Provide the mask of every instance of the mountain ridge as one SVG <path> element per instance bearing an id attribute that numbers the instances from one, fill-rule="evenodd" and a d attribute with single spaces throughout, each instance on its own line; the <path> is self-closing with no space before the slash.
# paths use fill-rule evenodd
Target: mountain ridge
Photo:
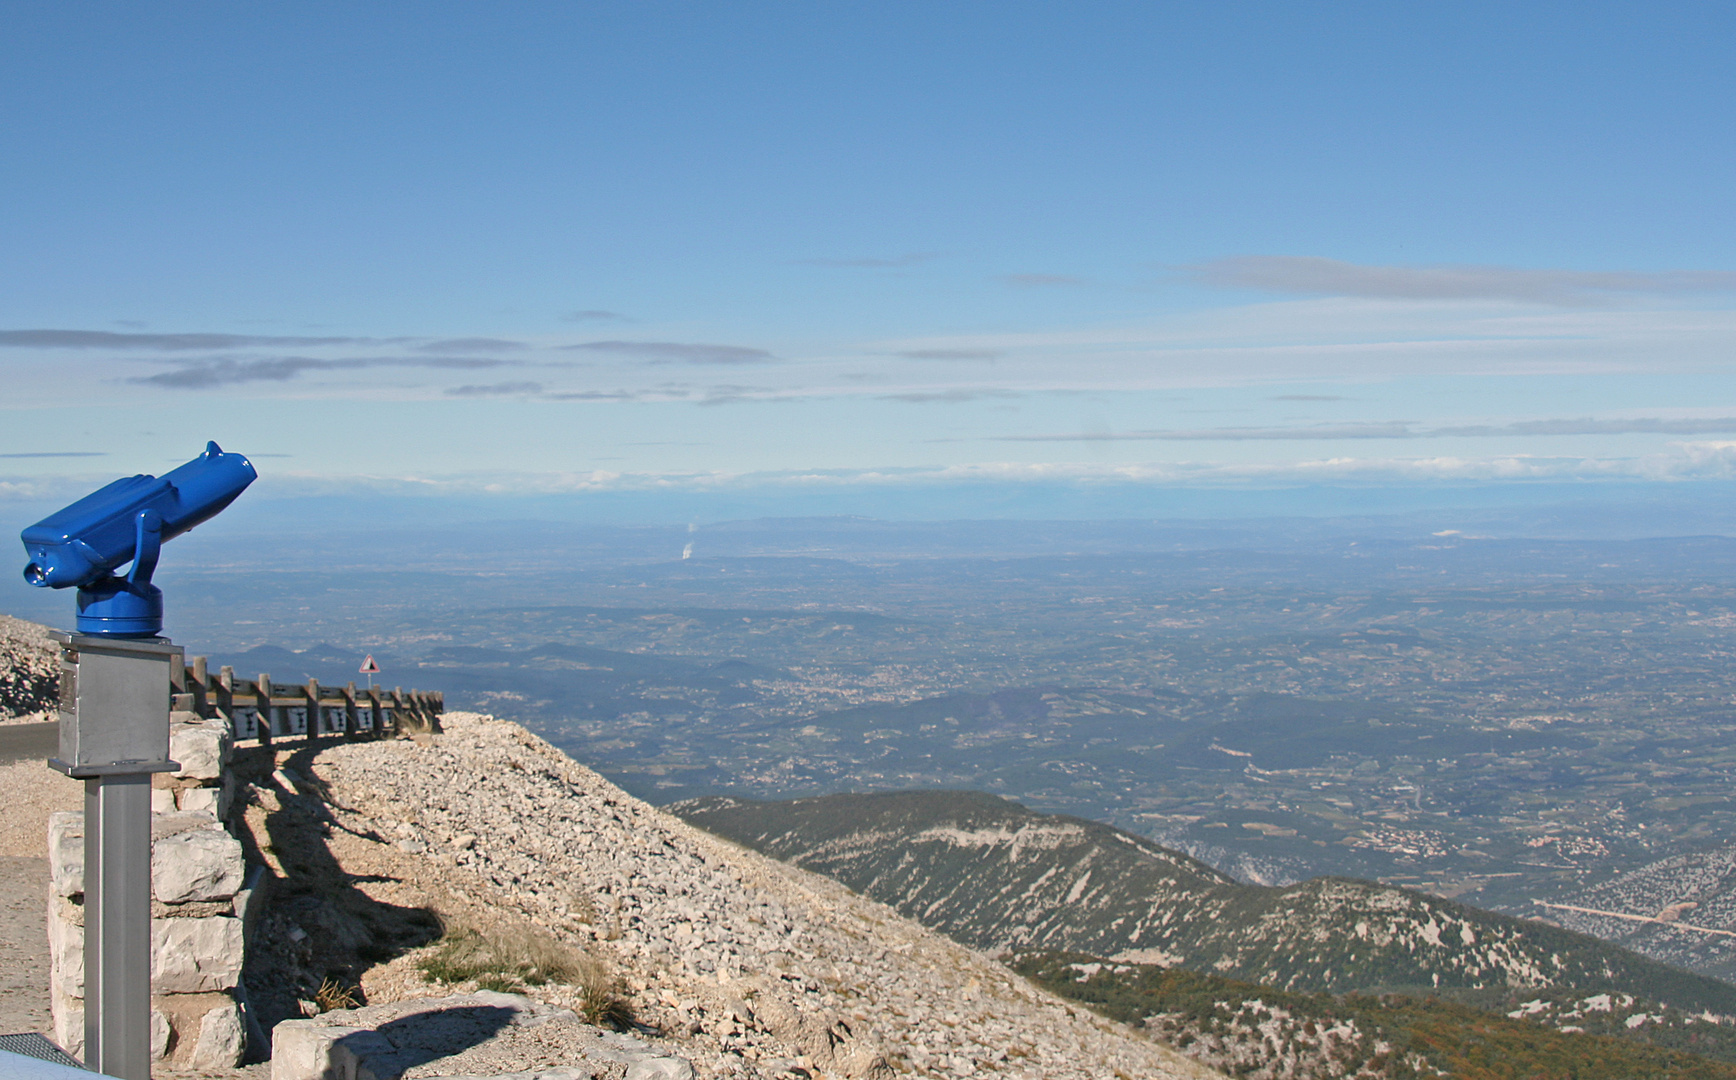
<path id="1" fill-rule="evenodd" d="M 1660 963 L 1584 934 L 1389 886 L 1346 878 L 1317 878 L 1284 888 L 1241 884 L 1190 857 L 1104 823 L 1037 812 L 984 792 L 904 792 L 814 797 L 775 803 L 716 797 L 671 804 L 669 810 L 724 837 L 829 876 L 973 947 L 997 954 L 1052 950 L 1203 971 L 1292 991 L 1341 993 L 1366 990 L 1469 991 L 1570 988 L 1587 993 L 1605 989 L 1658 1001 L 1692 1012 L 1736 1015 L 1736 986 Z"/>

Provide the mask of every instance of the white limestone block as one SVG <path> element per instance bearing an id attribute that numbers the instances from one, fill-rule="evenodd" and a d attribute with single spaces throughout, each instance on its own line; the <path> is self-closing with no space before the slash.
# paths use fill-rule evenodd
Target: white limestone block
<path id="1" fill-rule="evenodd" d="M 54 894 L 64 898 L 83 893 L 84 829 L 84 814 L 80 811 L 63 811 L 50 814 L 48 836 L 51 883 Z"/>
<path id="2" fill-rule="evenodd" d="M 251 944 L 269 887 L 267 868 L 262 865 L 256 865 L 248 872 L 244 887 L 234 895 L 231 905 L 231 912 L 238 919 L 242 921 L 245 939 Z"/>
<path id="3" fill-rule="evenodd" d="M 151 793 L 151 813 L 156 814 L 171 813 L 176 811 L 177 807 L 175 791 L 165 788 L 152 788 Z"/>
<path id="4" fill-rule="evenodd" d="M 671 1057 L 652 1057 L 639 1060 L 627 1069 L 625 1080 L 694 1080 L 695 1073 L 691 1064 L 683 1059 Z"/>
<path id="5" fill-rule="evenodd" d="M 270 1060 L 272 1080 L 325 1080 L 329 1066 L 330 1032 L 337 1030 L 306 1020 L 282 1020 L 273 1028 Z"/>
<path id="6" fill-rule="evenodd" d="M 221 817 L 217 809 L 219 789 L 213 787 L 186 788 L 178 792 L 178 809 L 190 812 L 207 813 L 214 817 Z"/>
<path id="7" fill-rule="evenodd" d="M 82 1000 L 70 998 L 56 992 L 51 995 L 51 1012 L 53 1024 L 54 1042 L 70 1055 L 79 1059 L 83 1058 L 84 1012 Z"/>
<path id="8" fill-rule="evenodd" d="M 369 1056 L 389 1057 L 397 1050 L 387 1038 L 370 1029 L 322 1023 L 316 1020 L 289 1020 L 278 1023 L 272 1033 L 271 1080 L 358 1080 L 358 1070 Z"/>
<path id="9" fill-rule="evenodd" d="M 242 921 L 228 916 L 153 919 L 152 991 L 156 993 L 189 993 L 233 989 L 239 980 L 244 960 Z"/>
<path id="10" fill-rule="evenodd" d="M 153 893 L 163 902 L 227 898 L 240 887 L 240 844 L 227 834 L 212 814 L 197 812 L 153 813 Z M 73 811 L 50 814 L 48 835 L 51 887 L 56 896 L 71 897 L 83 894 L 84 829 L 83 812 Z M 186 835 L 199 830 L 208 835 L 191 840 Z M 203 891 L 203 895 L 184 894 L 189 888 Z"/>
<path id="11" fill-rule="evenodd" d="M 245 1051 L 245 1035 L 240 1010 L 234 1001 L 207 1011 L 201 1019 L 198 1037 L 191 1063 L 196 1069 L 213 1070 L 225 1070 L 239 1066 Z"/>
<path id="12" fill-rule="evenodd" d="M 172 1025 L 167 1015 L 160 1011 L 152 1009 L 150 1017 L 151 1060 L 162 1060 L 167 1054 L 172 1032 Z"/>
<path id="13" fill-rule="evenodd" d="M 210 814 L 220 820 L 226 819 L 232 804 L 234 789 L 233 773 L 226 770 L 217 785 L 181 789 L 178 794 L 180 811 Z"/>
<path id="14" fill-rule="evenodd" d="M 241 888 L 244 868 L 241 844 L 212 819 L 208 826 L 189 829 L 157 840 L 152 846 L 152 894 L 163 904 L 228 899 Z"/>
<path id="15" fill-rule="evenodd" d="M 216 821 L 211 815 L 203 813 L 177 811 L 173 813 L 156 814 L 151 817 L 151 834 L 153 843 L 189 830 L 218 827 Z"/>
<path id="16" fill-rule="evenodd" d="M 172 713 L 170 729 L 170 757 L 182 767 L 171 775 L 181 778 L 202 779 L 217 779 L 230 759 L 232 747 L 232 738 L 227 720 L 199 720 L 194 713 Z M 192 718 L 192 722 L 175 722 L 182 718 Z"/>
<path id="17" fill-rule="evenodd" d="M 371 1029 L 346 1036 L 332 1044 L 330 1058 L 335 1074 L 343 1080 L 397 1080 L 406 1069 L 418 1063 L 416 1055 L 403 1053 L 385 1036 Z"/>
<path id="18" fill-rule="evenodd" d="M 82 999 L 84 995 L 84 928 L 71 920 L 62 906 L 70 906 L 70 901 L 60 897 L 51 897 L 47 929 L 50 951 L 51 985 L 56 993 L 71 999 Z"/>

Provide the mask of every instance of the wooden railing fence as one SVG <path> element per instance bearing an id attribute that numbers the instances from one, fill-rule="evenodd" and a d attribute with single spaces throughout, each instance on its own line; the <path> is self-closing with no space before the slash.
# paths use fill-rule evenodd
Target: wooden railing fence
<path id="1" fill-rule="evenodd" d="M 172 680 L 173 708 L 209 718 L 224 716 L 232 722 L 235 739 L 269 742 L 275 739 L 335 735 L 402 735 L 437 732 L 444 705 L 442 692 L 358 687 L 353 681 L 342 687 L 323 686 L 314 678 L 304 684 L 276 683 L 265 673 L 251 680 L 235 678 L 232 666 L 222 666 L 214 675 L 209 672 L 206 657 L 194 657 Z"/>

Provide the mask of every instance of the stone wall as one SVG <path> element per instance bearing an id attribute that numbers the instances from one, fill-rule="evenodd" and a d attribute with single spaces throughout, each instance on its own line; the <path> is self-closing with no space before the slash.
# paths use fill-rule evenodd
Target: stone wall
<path id="1" fill-rule="evenodd" d="M 249 1024 L 241 979 L 245 949 L 262 900 L 263 867 L 246 872 L 241 844 L 225 826 L 233 795 L 233 779 L 227 768 L 233 742 L 228 720 L 207 720 L 190 711 L 171 714 L 171 756 L 182 769 L 153 777 L 152 852 L 152 1056 L 175 1068 L 226 1069 L 240 1064 L 247 1050 Z M 48 924 L 51 952 L 51 1001 L 56 1041 L 75 1056 L 82 1055 L 84 1015 L 83 813 L 55 813 L 48 828 L 51 877 Z"/>

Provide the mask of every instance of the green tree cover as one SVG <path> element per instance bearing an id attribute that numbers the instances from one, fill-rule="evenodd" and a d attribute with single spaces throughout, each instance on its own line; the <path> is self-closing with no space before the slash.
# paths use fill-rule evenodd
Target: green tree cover
<path id="1" fill-rule="evenodd" d="M 1297 993 L 1200 972 L 1133 964 L 1117 964 L 1078 953 L 1043 952 L 1015 957 L 1013 968 L 1051 992 L 1078 1001 L 1115 1020 L 1146 1026 L 1190 1055 L 1238 1077 L 1336 1076 L 1391 1080 L 1432 1080 L 1444 1074 L 1458 1080 L 1736 1080 L 1736 1064 L 1702 1056 L 1706 1051 L 1733 1058 L 1730 1032 L 1702 1021 L 1669 1029 L 1687 1046 L 1697 1044 L 1702 1053 L 1602 1034 L 1562 1031 L 1528 1019 L 1515 1019 L 1439 998 L 1398 995 Z"/>
<path id="2" fill-rule="evenodd" d="M 936 790 L 823 796 L 775 803 L 725 797 L 693 800 L 670 807 L 689 821 L 739 843 L 835 879 L 967 945 L 992 952 L 1069 951 L 1112 956 L 1135 950 L 1161 951 L 1174 958 L 1164 963 L 1299 992 L 1348 993 L 1378 989 L 1417 994 L 1505 990 L 1515 984 L 1536 988 L 1533 997 L 1555 988 L 1628 995 L 1689 1010 L 1736 1015 L 1736 987 L 1711 977 L 1681 970 L 1588 935 L 1374 882 L 1323 876 L 1280 888 L 1243 884 L 1150 839 L 1100 822 L 1033 811 L 1016 802 L 980 792 Z"/>

